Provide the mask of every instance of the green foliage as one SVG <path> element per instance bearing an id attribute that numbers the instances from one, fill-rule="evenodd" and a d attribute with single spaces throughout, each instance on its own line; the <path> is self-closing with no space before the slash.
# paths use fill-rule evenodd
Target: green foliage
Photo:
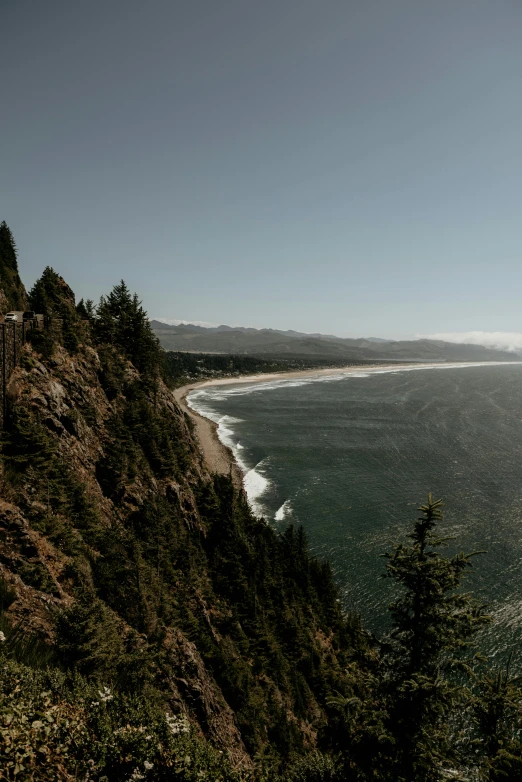
<path id="1" fill-rule="evenodd" d="M 392 637 L 400 647 L 400 660 L 406 676 L 421 674 L 432 676 L 440 669 L 441 665 L 450 663 L 449 654 L 465 651 L 479 628 L 488 620 L 481 607 L 473 602 L 469 595 L 459 591 L 461 580 L 471 565 L 472 555 L 459 554 L 449 559 L 438 554 L 437 548 L 444 545 L 448 541 L 434 532 L 437 522 L 442 521 L 441 500 L 435 501 L 428 494 L 428 503 L 419 509 L 423 515 L 417 522 L 411 535 L 412 545 L 397 544 L 387 556 L 387 574 L 403 588 L 403 594 L 389 607 L 394 625 Z"/>
<path id="2" fill-rule="evenodd" d="M 93 319 L 95 315 L 95 311 L 94 302 L 89 299 L 86 301 L 82 298 L 76 306 L 76 310 L 81 319 Z"/>
<path id="3" fill-rule="evenodd" d="M 401 588 L 401 593 L 390 607 L 393 624 L 390 658 L 390 730 L 395 740 L 394 754 L 397 779 L 438 780 L 444 778 L 444 766 L 452 762 L 452 749 L 448 727 L 450 714 L 458 707 L 463 708 L 463 701 L 468 693 L 462 686 L 462 677 L 470 674 L 469 649 L 477 632 L 489 620 L 482 607 L 460 589 L 462 579 L 471 566 L 471 555 L 442 556 L 437 550 L 448 541 L 438 535 L 435 528 L 442 519 L 441 500 L 434 501 L 430 493 L 410 536 L 411 545 L 397 544 L 387 555 L 387 573 Z M 456 670 L 460 671 L 460 680 L 456 676 Z"/>
<path id="4" fill-rule="evenodd" d="M 50 267 L 46 267 L 40 279 L 36 281 L 29 294 L 30 308 L 37 313 L 42 314 L 51 319 L 51 323 L 61 321 L 61 338 L 66 349 L 72 352 L 77 352 L 79 342 L 77 329 L 79 317 L 76 310 L 74 293 L 61 277 Z M 49 343 L 54 335 L 49 332 L 43 336 L 38 336 L 38 331 L 33 336 L 33 340 L 40 341 L 46 355 L 50 354 L 50 347 Z"/>
<path id="5" fill-rule="evenodd" d="M 12 466 L 19 470 L 24 470 L 29 467 L 35 469 L 46 468 L 50 463 L 56 451 L 56 445 L 45 426 L 39 421 L 35 411 L 27 407 L 17 406 L 9 408 L 7 419 L 5 423 L 3 449 L 4 458 Z"/>
<path id="6" fill-rule="evenodd" d="M 284 777 L 278 778 L 277 782 L 344 782 L 346 779 L 339 764 L 336 759 L 330 756 L 316 752 L 300 759 L 289 767 L 286 771 Z"/>
<path id="7" fill-rule="evenodd" d="M 1 642 L 0 660 L 10 659 L 35 669 L 45 669 L 51 666 L 57 666 L 59 662 L 54 648 L 36 635 L 29 633 L 21 623 L 14 625 L 6 617 L 0 614 L 0 629 L 5 640 Z"/>
<path id="8" fill-rule="evenodd" d="M 504 669 L 488 670 L 480 676 L 473 703 L 473 714 L 477 731 L 477 736 L 473 748 L 481 753 L 487 776 L 491 782 L 500 782 L 505 779 L 514 782 L 522 781 L 522 677 L 510 675 L 509 662 Z"/>
<path id="9" fill-rule="evenodd" d="M 306 359 L 292 358 L 262 358 L 246 355 L 185 353 L 173 351 L 166 351 L 163 355 L 163 371 L 166 382 L 172 387 L 180 386 L 190 381 L 215 377 L 290 371 L 334 367 L 338 367 L 338 362 L 311 358 Z"/>
<path id="10" fill-rule="evenodd" d="M 398 593 L 391 607 L 392 633 L 381 644 L 364 631 L 357 616 L 344 614 L 330 566 L 311 557 L 303 528 L 289 527 L 280 534 L 254 515 L 230 477 L 205 474 L 186 421 L 168 406 L 160 379 L 163 357 L 139 300 L 121 282 L 94 310 L 91 302 L 75 304 L 72 292 L 52 269 L 47 269 L 30 294 L 33 308 L 63 321 L 63 342 L 82 356 L 78 341 L 80 319 L 89 319 L 99 360 L 98 379 L 107 397 L 99 409 L 79 393 L 76 406 L 52 415 L 22 397 L 9 407 L 3 434 L 3 488 L 8 499 L 18 503 L 32 527 L 60 552 L 53 572 L 10 534 L 13 557 L 5 560 L 27 586 L 56 595 L 68 592 L 67 607 L 52 614 L 54 647 L 37 646 L 21 626 L 11 627 L 6 611 L 14 599 L 12 587 L 0 579 L 0 627 L 7 640 L 0 642 L 0 769 L 0 779 L 177 780 L 237 780 L 226 760 L 170 711 L 179 695 L 204 732 L 210 728 L 201 691 L 212 686 L 232 710 L 244 744 L 258 765 L 255 779 L 295 782 L 433 782 L 470 771 L 479 780 L 521 779 L 522 699 L 518 680 L 500 672 L 472 678 L 474 636 L 487 620 L 484 610 L 462 591 L 462 579 L 471 567 L 471 555 L 442 556 L 441 503 L 429 497 L 407 543 L 395 545 L 387 556 L 387 576 L 395 581 Z M 173 385 L 186 373 L 263 371 L 274 366 L 250 357 L 198 357 L 169 354 L 164 365 Z M 77 467 L 74 437 L 99 425 L 100 457 L 88 480 Z M 47 368 L 59 373 L 52 359 Z"/>
<path id="11" fill-rule="evenodd" d="M 159 343 L 152 330 L 146 313 L 141 305 L 137 294 L 131 295 L 123 279 L 106 297 L 102 297 L 96 311 L 96 317 L 93 323 L 94 335 L 98 343 L 115 347 L 142 373 L 144 382 L 149 383 L 153 386 L 158 374 L 162 352 Z"/>
<path id="12" fill-rule="evenodd" d="M 32 494 L 42 500 L 31 512 L 31 522 L 33 527 L 48 537 L 52 543 L 69 555 L 81 555 L 85 548 L 77 528 L 82 528 L 87 535 L 99 524 L 96 510 L 86 494 L 84 487 L 59 454 L 56 442 L 47 426 L 41 421 L 35 408 L 16 405 L 9 407 L 4 429 L 2 446 L 5 474 L 15 492 L 21 494 L 20 501 L 25 505 L 24 488 L 29 487 Z M 40 564 L 27 562 L 20 573 L 24 581 L 39 589 L 54 592 L 56 588 L 53 581 L 48 577 Z"/>
<path id="13" fill-rule="evenodd" d="M 140 648 L 138 636 L 134 633 L 122 634 L 122 627 L 115 614 L 109 610 L 104 602 L 85 589 L 79 589 L 74 605 L 59 614 L 56 625 L 56 638 L 59 655 L 64 665 L 99 680 L 116 682 L 128 690 L 141 691 L 146 682 L 150 680 L 149 655 L 143 643 Z"/>
<path id="14" fill-rule="evenodd" d="M 88 779 L 94 782 L 124 782 L 141 779 L 153 782 L 240 782 L 240 778 L 232 770 L 225 756 L 214 750 L 199 738 L 182 715 L 172 715 L 156 692 L 133 697 L 106 685 L 91 683 L 82 677 L 53 671 L 35 671 L 8 659 L 0 649 L 0 780 L 23 780 L 27 782 L 53 782 L 60 780 Z"/>
<path id="15" fill-rule="evenodd" d="M 113 415 L 107 423 L 108 438 L 103 455 L 97 466 L 97 477 L 104 493 L 117 503 L 124 497 L 126 488 L 143 473 L 159 478 L 174 477 L 180 478 L 188 467 L 188 450 L 177 421 L 172 419 L 164 409 L 154 407 L 139 382 L 123 385 L 125 392 L 125 398 L 118 412 Z M 108 387 L 113 388 L 114 373 L 107 382 Z"/>
<path id="16" fill-rule="evenodd" d="M 27 307 L 27 298 L 24 287 L 18 273 L 17 250 L 13 235 L 10 230 L 5 221 L 0 224 L 0 288 L 6 297 L 5 311 L 14 310 L 25 310 Z"/>

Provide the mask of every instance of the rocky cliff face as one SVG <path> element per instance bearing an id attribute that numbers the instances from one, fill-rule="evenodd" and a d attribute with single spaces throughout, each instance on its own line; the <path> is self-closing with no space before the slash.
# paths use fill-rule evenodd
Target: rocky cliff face
<path id="1" fill-rule="evenodd" d="M 0 514 L 0 579 L 15 597 L 3 614 L 10 625 L 45 639 L 62 665 L 133 691 L 152 687 L 171 712 L 185 714 L 200 733 L 227 754 L 236 769 L 250 769 L 256 756 L 271 754 L 280 758 L 314 745 L 325 722 L 326 695 L 342 687 L 342 670 L 362 638 L 356 622 L 349 626 L 340 612 L 328 569 L 308 558 L 302 537 L 293 531 L 279 539 L 264 523 L 252 517 L 244 499 L 228 479 L 208 474 L 192 433 L 191 426 L 161 379 L 150 382 L 115 348 L 87 338 L 71 353 L 58 343 L 43 352 L 29 344 L 8 386 L 9 407 L 3 441 Z"/>
<path id="2" fill-rule="evenodd" d="M 77 479 L 95 508 L 101 524 L 123 531 L 126 518 L 154 496 L 163 497 L 177 509 L 189 529 L 200 534 L 202 529 L 192 485 L 194 481 L 209 480 L 183 416 L 165 386 L 161 383 L 154 404 L 165 411 L 191 455 L 190 468 L 182 478 L 158 481 L 152 474 L 140 473 L 125 485 L 116 502 L 104 495 L 96 476 L 96 467 L 102 458 L 108 437 L 107 422 L 122 400 L 109 401 L 99 381 L 100 360 L 94 348 L 84 347 L 74 357 L 58 346 L 46 366 L 28 346 L 23 366 L 14 372 L 8 388 L 12 416 L 30 411 L 32 420 L 40 422 L 55 449 L 55 454 L 69 475 Z M 49 539 L 42 527 L 42 516 L 51 515 L 55 527 L 64 526 L 72 535 L 80 535 L 68 513 L 55 507 L 51 497 L 46 497 L 45 485 L 40 485 L 37 466 L 32 466 L 30 454 L 23 481 L 10 481 L 4 470 L 0 511 L 0 573 L 17 595 L 5 614 L 13 624 L 22 624 L 28 633 L 37 633 L 52 643 L 55 639 L 56 615 L 75 601 L 69 567 L 76 559 L 59 538 Z M 225 748 L 238 766 L 249 766 L 250 762 L 230 708 L 204 663 L 196 647 L 178 627 L 168 628 L 162 643 L 168 675 L 168 698 L 172 706 L 187 712 L 216 744 Z M 132 634 L 132 627 L 115 613 L 119 631 L 124 635 Z M 138 375 L 131 365 L 126 365 L 124 383 L 136 381 Z M 84 577 L 91 586 L 96 579 L 85 560 Z M 91 551 L 91 557 L 103 557 L 103 552 Z M 139 641 L 146 644 L 144 635 Z"/>

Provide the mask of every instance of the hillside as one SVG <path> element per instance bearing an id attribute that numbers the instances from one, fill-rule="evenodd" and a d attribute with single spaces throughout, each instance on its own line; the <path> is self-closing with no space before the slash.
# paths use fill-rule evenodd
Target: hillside
<path id="1" fill-rule="evenodd" d="M 97 319 L 89 333 L 75 312 L 73 292 L 53 270 L 47 269 L 29 295 L 63 314 L 61 336 L 46 333 L 24 348 L 23 360 L 10 379 L 8 417 L 3 435 L 0 516 L 0 627 L 7 640 L 0 648 L 20 664 L 40 657 L 56 669 L 52 677 L 24 668 L 4 668 L 2 687 L 9 693 L 11 677 L 22 677 L 28 689 L 18 708 L 40 713 L 45 704 L 34 692 L 45 689 L 49 708 L 70 713 L 81 724 L 84 759 L 112 780 L 127 779 L 144 751 L 126 746 L 125 724 L 151 719 L 150 729 L 163 748 L 153 756 L 155 767 L 169 767 L 178 742 L 190 742 L 190 751 L 200 758 L 194 772 L 198 779 L 234 779 L 256 766 L 275 771 L 293 756 L 315 748 L 326 721 L 326 698 L 343 687 L 344 670 L 350 661 L 366 655 L 367 641 L 356 619 L 342 616 L 329 568 L 309 557 L 302 532 L 290 529 L 281 537 L 251 514 L 242 492 L 237 492 L 229 478 L 209 475 L 187 421 L 160 377 L 160 352 L 138 301 L 120 284 L 100 303 Z M 103 702 L 104 687 L 119 708 L 106 716 L 128 761 L 107 760 L 107 740 L 84 711 L 89 700 Z M 51 750 L 64 770 L 52 779 L 69 779 L 61 743 Z M 165 740 L 165 712 L 177 729 Z"/>
<path id="2" fill-rule="evenodd" d="M 191 425 L 164 382 L 165 358 L 139 300 L 122 281 L 94 307 L 75 302 L 74 292 L 54 270 L 47 267 L 28 295 L 28 303 L 48 316 L 49 329 L 31 332 L 7 384 L 5 424 L 0 438 L 0 780 L 30 782 L 131 782 L 442 782 L 448 779 L 522 779 L 522 689 L 518 678 L 476 662 L 473 644 L 477 632 L 490 621 L 481 606 L 462 590 L 462 576 L 471 566 L 470 555 L 443 556 L 441 503 L 429 496 L 404 543 L 392 544 L 382 569 L 397 585 L 390 611 L 390 634 L 380 641 L 363 630 L 359 618 L 344 612 L 329 565 L 310 556 L 303 531 L 290 526 L 280 533 L 252 514 L 242 490 L 228 476 L 209 473 Z"/>
<path id="3" fill-rule="evenodd" d="M 343 362 L 358 361 L 508 361 L 519 360 L 518 355 L 475 345 L 464 345 L 428 340 L 402 341 L 390 341 L 371 339 L 345 339 L 327 335 L 308 335 L 295 332 L 281 332 L 269 329 L 261 330 L 224 327 L 209 328 L 187 325 L 171 326 L 154 320 L 150 323 L 164 350 L 209 353 L 242 354 L 262 357 L 266 356 L 281 358 L 312 358 Z"/>

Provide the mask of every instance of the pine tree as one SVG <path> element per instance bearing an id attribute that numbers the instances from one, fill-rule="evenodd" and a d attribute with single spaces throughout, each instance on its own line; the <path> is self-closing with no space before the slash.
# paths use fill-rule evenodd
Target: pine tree
<path id="1" fill-rule="evenodd" d="M 0 256 L 2 257 L 3 265 L 13 271 L 18 272 L 17 259 L 17 249 L 13 235 L 5 220 L 0 225 Z"/>
<path id="2" fill-rule="evenodd" d="M 25 289 L 18 273 L 17 250 L 13 234 L 4 220 L 0 225 L 0 289 L 4 295 L 2 305 L 6 311 L 10 309 L 17 310 L 24 310 L 27 306 L 27 300 Z"/>
<path id="3" fill-rule="evenodd" d="M 78 338 L 76 328 L 79 317 L 76 310 L 74 293 L 61 276 L 55 272 L 53 268 L 48 266 L 44 271 L 40 279 L 36 281 L 29 294 L 29 298 L 32 310 L 61 322 L 64 346 L 70 351 L 75 352 L 78 347 Z"/>
<path id="4" fill-rule="evenodd" d="M 522 742 L 520 737 L 522 728 L 522 676 L 511 676 L 509 661 L 504 669 L 491 670 L 482 675 L 479 682 L 479 688 L 474 700 L 474 714 L 479 736 L 477 743 L 482 752 L 484 771 L 489 782 L 497 782 L 508 779 L 512 782 L 520 782 L 522 778 Z"/>
<path id="5" fill-rule="evenodd" d="M 446 558 L 437 551 L 449 541 L 434 532 L 438 522 L 442 521 L 441 500 L 434 500 L 429 493 L 427 504 L 419 508 L 422 514 L 409 537 L 411 545 L 396 544 L 387 555 L 387 575 L 401 587 L 402 593 L 390 606 L 393 625 L 389 658 L 391 664 L 390 685 L 390 728 L 395 737 L 396 780 L 438 780 L 443 778 L 444 767 L 455 762 L 449 743 L 448 719 L 451 711 L 464 693 L 462 682 L 457 683 L 456 671 L 468 671 L 470 648 L 476 633 L 489 620 L 481 606 L 460 590 L 462 579 L 471 566 L 471 555 L 460 554 Z"/>
<path id="6" fill-rule="evenodd" d="M 146 313 L 137 295 L 131 293 L 122 279 L 106 297 L 102 297 L 97 308 L 97 314 L 94 324 L 96 339 L 101 343 L 112 345 L 122 351 L 125 355 L 144 376 L 144 381 L 158 375 L 162 352 L 159 343 L 152 330 Z"/>
<path id="7" fill-rule="evenodd" d="M 94 303 L 90 298 L 86 301 L 82 298 L 76 307 L 76 310 L 81 319 L 92 319 L 94 316 Z"/>

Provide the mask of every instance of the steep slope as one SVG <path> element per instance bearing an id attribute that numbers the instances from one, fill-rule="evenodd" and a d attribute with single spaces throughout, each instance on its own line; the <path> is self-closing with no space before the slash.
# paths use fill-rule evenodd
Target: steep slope
<path id="1" fill-rule="evenodd" d="M 186 419 L 157 373 L 157 347 L 139 303 L 120 284 L 100 306 L 98 318 L 88 333 L 71 308 L 71 291 L 52 270 L 47 270 L 31 294 L 69 314 L 67 329 L 25 348 L 24 359 L 10 380 L 8 417 L 3 438 L 0 519 L 0 584 L 11 596 L 0 620 L 8 637 L 16 632 L 45 638 L 59 666 L 127 694 L 144 694 L 173 715 L 186 715 L 196 732 L 224 752 L 239 773 L 256 765 L 276 769 L 296 752 L 313 749 L 326 722 L 326 698 L 344 687 L 344 669 L 350 660 L 364 656 L 367 643 L 355 619 L 348 620 L 341 614 L 329 568 L 309 557 L 302 533 L 291 529 L 279 536 L 251 514 L 244 497 L 227 477 L 209 476 Z M 126 779 L 124 767 L 110 779 Z"/>

